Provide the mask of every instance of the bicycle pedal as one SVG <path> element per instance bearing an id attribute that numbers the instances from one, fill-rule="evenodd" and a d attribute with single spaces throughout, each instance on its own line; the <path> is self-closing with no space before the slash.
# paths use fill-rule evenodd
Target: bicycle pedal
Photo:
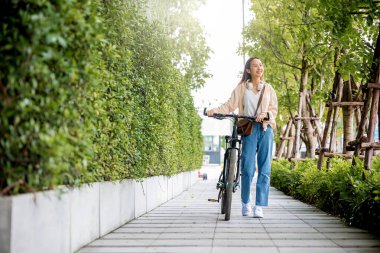
<path id="1" fill-rule="evenodd" d="M 208 199 L 209 202 L 220 202 L 216 199 Z"/>

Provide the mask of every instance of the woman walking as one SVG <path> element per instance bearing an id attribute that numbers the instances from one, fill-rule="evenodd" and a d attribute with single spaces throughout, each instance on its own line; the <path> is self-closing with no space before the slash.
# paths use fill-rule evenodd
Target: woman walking
<path id="1" fill-rule="evenodd" d="M 278 108 L 276 92 L 270 84 L 264 82 L 264 65 L 258 57 L 249 58 L 245 65 L 242 79 L 232 93 L 231 96 L 227 102 L 216 108 L 207 111 L 207 115 L 211 116 L 215 113 L 221 113 L 226 114 L 232 112 L 238 108 L 238 114 L 252 117 L 256 116 L 256 121 L 253 125 L 253 130 L 251 134 L 242 138 L 242 158 L 241 162 L 242 168 L 241 183 L 242 216 L 249 216 L 252 212 L 251 200 L 250 194 L 252 181 L 256 167 L 256 158 L 258 167 L 258 175 L 256 187 L 256 200 L 254 208 L 253 216 L 257 218 L 264 218 L 263 207 L 268 205 L 268 201 L 270 182 L 270 176 L 272 153 L 274 132 L 273 131 L 276 127 L 275 120 Z"/>

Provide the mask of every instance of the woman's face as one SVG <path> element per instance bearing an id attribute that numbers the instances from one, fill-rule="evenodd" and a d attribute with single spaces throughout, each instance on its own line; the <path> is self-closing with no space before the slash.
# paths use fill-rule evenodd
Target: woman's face
<path id="1" fill-rule="evenodd" d="M 250 66 L 250 70 L 249 70 L 252 77 L 252 79 L 259 78 L 261 79 L 263 77 L 264 71 L 264 67 L 262 63 L 259 59 L 254 59 L 253 61 L 252 59 Z"/>

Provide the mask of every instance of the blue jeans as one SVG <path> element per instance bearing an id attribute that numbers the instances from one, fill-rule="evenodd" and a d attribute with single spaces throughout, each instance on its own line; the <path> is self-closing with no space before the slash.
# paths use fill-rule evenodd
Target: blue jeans
<path id="1" fill-rule="evenodd" d="M 268 199 L 270 183 L 270 177 L 273 141 L 274 134 L 273 133 L 273 129 L 268 124 L 266 131 L 263 130 L 263 124 L 255 122 L 253 126 L 253 130 L 252 134 L 246 137 L 243 137 L 241 167 L 242 165 L 241 184 L 241 194 L 242 202 L 246 204 L 250 202 L 250 192 L 252 180 L 256 169 L 256 156 L 257 154 L 258 176 L 256 190 L 256 205 L 261 206 L 268 206 Z"/>

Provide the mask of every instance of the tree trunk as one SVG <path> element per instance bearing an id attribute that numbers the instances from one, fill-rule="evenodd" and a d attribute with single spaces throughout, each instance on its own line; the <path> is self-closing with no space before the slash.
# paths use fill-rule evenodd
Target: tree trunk
<path id="1" fill-rule="evenodd" d="M 350 107 L 343 108 L 343 153 L 352 154 L 353 152 L 345 150 L 349 142 L 353 140 L 354 140 L 354 133 L 353 126 L 354 120 L 353 114 L 354 110 L 353 110 L 352 106 L 348 106 Z"/>
<path id="2" fill-rule="evenodd" d="M 368 141 L 370 143 L 374 142 L 374 134 L 376 123 L 376 119 L 379 109 L 379 102 L 380 90 L 375 88 L 373 92 L 371 107 L 370 114 L 370 118 L 367 135 Z M 380 83 L 380 25 L 379 27 L 379 31 L 376 43 L 372 65 L 371 72 L 371 81 L 376 84 Z M 364 165 L 365 169 L 369 169 L 373 154 L 374 154 L 374 148 L 370 148 L 366 149 L 365 156 L 365 160 Z"/>
<path id="3" fill-rule="evenodd" d="M 359 108 L 358 107 L 355 111 L 355 115 L 356 129 L 359 127 L 361 115 L 361 112 Z"/>
<path id="4" fill-rule="evenodd" d="M 337 121 L 339 114 L 339 109 L 338 107 L 334 107 L 333 113 L 332 130 L 331 128 L 330 141 L 329 150 L 331 153 L 335 153 L 336 151 L 336 137 Z M 341 75 L 339 74 L 335 77 L 338 78 L 338 83 L 337 96 L 336 102 L 341 102 L 343 90 L 343 80 Z"/>
<path id="5" fill-rule="evenodd" d="M 312 123 L 313 128 L 315 129 L 315 133 L 317 137 L 317 139 L 319 146 L 321 146 L 322 134 L 322 130 L 320 127 L 320 123 L 319 118 L 318 120 L 314 120 Z M 313 107 L 312 106 L 311 100 L 311 96 L 309 93 L 306 97 L 307 104 L 310 112 L 313 118 L 314 117 L 319 117 L 321 116 L 317 115 Z"/>
<path id="6" fill-rule="evenodd" d="M 344 106 L 343 108 L 342 106 L 343 116 L 343 153 L 352 154 L 354 153 L 351 151 L 347 151 L 347 146 L 350 141 L 354 140 L 354 107 L 352 106 Z M 350 80 L 344 82 L 343 91 L 342 101 L 345 102 L 351 102 L 353 101 L 352 94 L 352 89 L 354 84 L 354 80 L 353 80 L 350 75 Z"/>
<path id="7" fill-rule="evenodd" d="M 299 147 L 300 143 L 301 127 L 301 120 L 297 120 L 295 124 L 296 124 L 295 136 L 294 151 L 294 156 L 296 159 L 300 158 Z M 303 91 L 300 90 L 299 99 L 299 104 L 297 117 L 301 117 L 302 115 L 302 113 Z"/>
<path id="8" fill-rule="evenodd" d="M 314 129 L 311 123 L 310 119 L 304 119 L 303 122 L 303 127 L 305 131 L 306 143 L 305 141 L 307 157 L 314 158 L 315 154 L 316 144 L 316 139 L 314 133 Z M 313 116 L 315 115 L 310 115 L 307 104 L 306 99 L 308 92 L 306 88 L 307 82 L 308 82 L 308 78 L 307 61 L 303 60 L 302 66 L 301 77 L 301 86 L 299 86 L 303 89 L 301 91 L 303 95 L 301 98 L 302 100 L 302 117 L 308 117 Z"/>
<path id="9" fill-rule="evenodd" d="M 295 123 L 294 125 L 292 121 L 290 132 L 289 136 L 294 138 L 292 139 L 290 139 L 288 143 L 288 145 L 286 157 L 288 159 L 292 157 L 293 157 L 293 152 L 295 143 L 294 139 L 296 131 L 295 127 Z"/>
<path id="10" fill-rule="evenodd" d="M 325 104 L 323 99 L 320 99 L 319 102 L 319 110 L 318 114 L 319 118 L 322 118 L 323 113 L 325 108 Z M 322 74 L 321 76 L 320 87 L 321 92 L 323 89 L 324 79 Z M 323 136 L 322 130 L 321 128 L 321 141 Z"/>

